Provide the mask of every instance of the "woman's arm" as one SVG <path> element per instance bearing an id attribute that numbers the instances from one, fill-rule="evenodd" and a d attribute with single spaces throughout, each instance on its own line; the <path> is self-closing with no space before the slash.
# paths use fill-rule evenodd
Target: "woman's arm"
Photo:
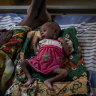
<path id="1" fill-rule="evenodd" d="M 27 36 L 26 39 L 20 52 L 20 59 L 23 60 L 25 59 L 25 52 L 28 46 L 29 42 L 29 38 Z"/>
<path id="2" fill-rule="evenodd" d="M 32 36 L 32 32 L 28 32 L 27 35 L 26 39 L 21 50 L 20 55 L 20 59 L 23 60 L 25 59 L 25 52 L 28 46 L 30 41 L 31 41 Z"/>

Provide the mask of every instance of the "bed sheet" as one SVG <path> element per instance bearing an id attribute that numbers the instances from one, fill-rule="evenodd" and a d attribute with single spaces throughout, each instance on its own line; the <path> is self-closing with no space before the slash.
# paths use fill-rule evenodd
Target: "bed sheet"
<path id="1" fill-rule="evenodd" d="M 95 41 L 96 37 L 96 16 L 88 15 L 54 15 L 56 16 L 52 16 L 55 22 L 56 22 L 60 25 L 61 29 L 72 27 L 75 27 L 77 29 L 78 33 L 77 38 L 78 36 L 79 43 L 81 47 L 82 52 L 84 60 L 85 67 L 87 68 L 88 74 L 88 80 L 92 91 L 93 92 L 89 94 L 91 96 L 92 94 L 93 93 L 96 94 L 96 88 L 95 90 L 96 86 L 96 59 L 95 61 L 96 54 L 95 56 L 96 48 L 96 39 Z M 11 26 L 16 24 L 22 20 L 26 15 L 11 13 L 7 13 L 5 14 L 0 14 L 0 28 L 5 28 L 9 29 L 10 27 Z"/>

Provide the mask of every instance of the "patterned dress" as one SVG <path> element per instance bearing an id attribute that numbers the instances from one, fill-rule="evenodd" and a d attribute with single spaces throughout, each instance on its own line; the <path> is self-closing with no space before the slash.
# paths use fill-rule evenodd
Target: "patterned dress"
<path id="1" fill-rule="evenodd" d="M 62 48 L 61 43 L 57 40 L 49 39 L 46 39 L 39 41 L 39 46 L 40 48 L 38 53 L 37 56 L 31 57 L 33 58 L 27 59 L 27 60 L 32 67 L 34 69 L 38 72 L 45 74 L 48 74 L 49 73 L 56 68 L 60 68 L 62 63 L 62 61 L 64 57 L 62 50 Z"/>

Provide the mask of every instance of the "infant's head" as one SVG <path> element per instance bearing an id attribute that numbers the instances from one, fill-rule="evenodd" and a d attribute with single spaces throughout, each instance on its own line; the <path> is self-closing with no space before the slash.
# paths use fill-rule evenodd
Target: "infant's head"
<path id="1" fill-rule="evenodd" d="M 40 29 L 41 38 L 44 39 L 57 39 L 59 37 L 60 33 L 60 28 L 58 24 L 54 22 L 48 22 L 44 24 L 43 24 Z"/>

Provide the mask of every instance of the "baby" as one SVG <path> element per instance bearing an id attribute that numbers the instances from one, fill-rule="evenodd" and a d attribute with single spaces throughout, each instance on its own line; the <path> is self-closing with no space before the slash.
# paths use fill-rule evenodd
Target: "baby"
<path id="1" fill-rule="evenodd" d="M 73 50 L 73 48 L 72 41 L 66 38 L 64 38 L 60 37 L 60 33 L 61 31 L 59 25 L 54 22 L 48 22 L 44 24 L 43 24 L 40 29 L 40 32 L 41 38 L 39 37 L 35 37 L 34 42 L 34 53 L 37 55 L 29 59 L 25 59 L 21 62 L 21 66 L 24 72 L 28 79 L 26 83 L 23 85 L 27 86 L 31 85 L 30 84 L 34 82 L 34 78 L 30 75 L 28 68 L 29 65 L 33 70 L 34 70 L 43 74 L 49 75 L 51 74 L 55 75 L 53 77 L 48 79 L 44 81 L 44 83 L 50 90 L 54 90 L 53 89 L 52 83 L 58 81 L 62 79 L 68 75 L 66 70 L 63 68 L 61 68 L 62 60 L 63 62 L 64 57 L 69 55 Z"/>

